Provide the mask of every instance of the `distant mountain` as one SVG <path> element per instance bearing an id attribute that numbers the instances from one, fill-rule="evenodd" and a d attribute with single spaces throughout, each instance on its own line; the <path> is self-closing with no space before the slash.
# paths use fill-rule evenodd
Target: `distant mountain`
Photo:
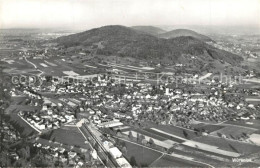
<path id="1" fill-rule="evenodd" d="M 186 29 L 175 29 L 177 30 L 173 30 L 159 35 L 159 37 L 168 39 L 173 38 L 184 36 L 190 36 L 203 41 L 211 41 L 213 40 L 208 37 L 204 35 L 198 33 L 194 31 Z"/>
<path id="2" fill-rule="evenodd" d="M 132 28 L 139 31 L 152 35 L 157 36 L 160 34 L 165 33 L 166 31 L 157 27 L 151 26 L 132 26 L 134 27 L 130 27 Z"/>
<path id="3" fill-rule="evenodd" d="M 133 29 L 128 27 L 120 26 L 114 25 L 116 26 L 106 26 L 89 30 L 84 32 L 79 33 L 61 37 L 56 39 L 56 42 L 66 48 L 76 48 L 79 46 L 87 47 L 92 46 L 98 43 L 103 47 L 97 47 L 97 54 L 108 55 L 116 55 L 126 57 L 133 57 L 142 60 L 148 60 L 154 62 L 163 62 L 168 63 L 177 62 L 178 58 L 184 54 L 199 55 L 203 56 L 203 59 L 215 59 L 227 62 L 233 64 L 237 63 L 243 59 L 239 56 L 230 53 L 213 47 L 200 40 L 189 36 L 185 37 L 183 36 L 175 38 L 169 39 L 158 38 L 154 36 Z"/>

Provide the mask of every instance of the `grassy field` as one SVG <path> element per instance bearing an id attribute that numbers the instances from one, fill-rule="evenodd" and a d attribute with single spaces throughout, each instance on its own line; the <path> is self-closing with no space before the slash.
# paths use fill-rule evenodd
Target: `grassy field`
<path id="1" fill-rule="evenodd" d="M 39 133 L 35 130 L 23 120 L 18 116 L 18 112 L 21 110 L 22 111 L 32 111 L 39 110 L 40 107 L 31 106 L 23 105 L 19 105 L 13 104 L 15 105 L 11 105 L 5 110 L 5 114 L 6 114 L 11 117 L 9 122 L 20 132 L 22 136 L 27 136 L 37 133 Z M 21 103 L 23 102 L 22 98 L 18 98 L 14 100 L 15 102 L 20 104 Z"/>
<path id="2" fill-rule="evenodd" d="M 29 125 L 24 121 L 15 113 L 12 113 L 8 116 L 10 116 L 10 121 L 9 121 L 21 134 L 21 135 L 25 137 L 31 135 L 38 133 L 36 130 L 35 130 Z"/>
<path id="3" fill-rule="evenodd" d="M 81 134 L 76 127 L 63 127 L 65 128 L 56 129 L 51 131 L 46 134 L 48 136 L 42 136 L 42 138 L 53 141 L 58 142 L 71 146 L 77 146 L 83 148 L 88 148 L 90 147 L 86 144 L 85 143 L 86 140 L 84 138 Z"/>
<path id="4" fill-rule="evenodd" d="M 221 138 L 207 136 L 205 137 L 199 137 L 192 140 L 202 143 L 204 143 L 210 145 L 216 146 L 223 150 L 240 153 L 240 154 L 244 155 L 260 151 L 260 147 L 252 144 L 244 143 Z"/>
<path id="5" fill-rule="evenodd" d="M 236 139 L 242 136 L 249 135 L 256 131 L 255 129 L 241 127 L 231 126 L 225 126 L 225 127 L 221 129 L 211 133 L 213 135 L 218 136 L 219 133 L 226 135 L 229 138 Z"/>
<path id="6" fill-rule="evenodd" d="M 20 111 L 30 111 L 32 112 L 40 110 L 41 107 L 40 106 L 36 106 L 20 105 L 10 105 L 5 111 L 6 114 L 17 113 Z"/>
<path id="7" fill-rule="evenodd" d="M 141 134 L 147 136 L 157 139 L 161 141 L 167 140 L 168 139 L 164 137 L 150 132 L 145 130 L 137 129 L 133 130 L 136 131 L 136 132 Z"/>
<path id="8" fill-rule="evenodd" d="M 121 140 L 118 142 L 125 142 L 125 144 L 127 151 L 124 155 L 132 166 L 145 167 L 147 167 L 154 161 L 158 158 L 160 157 L 161 153 L 143 147 L 126 141 Z"/>
<path id="9" fill-rule="evenodd" d="M 166 125 L 162 125 L 150 124 L 149 122 L 150 128 L 155 128 L 161 130 L 170 134 L 171 134 L 187 139 L 192 139 L 198 137 L 198 136 L 194 131 L 188 130 L 173 126 Z"/>
<path id="10" fill-rule="evenodd" d="M 260 129 L 260 120 L 258 119 L 256 120 L 252 119 L 250 120 L 245 120 L 247 121 L 242 120 L 238 121 L 228 121 L 224 123 L 235 125 L 242 126 L 243 126 L 251 128 Z"/>
<path id="11" fill-rule="evenodd" d="M 179 143 L 183 143 L 184 141 L 184 140 L 170 136 L 166 134 L 162 133 L 159 132 L 151 129 L 145 129 L 145 131 L 150 132 L 148 133 L 152 134 L 163 137 L 163 138 L 171 140 Z"/>
<path id="12" fill-rule="evenodd" d="M 225 127 L 220 125 L 215 125 L 205 124 L 201 123 L 201 124 L 192 125 L 193 127 L 201 131 L 206 130 L 209 132 L 213 132 L 223 128 Z"/>
<path id="13" fill-rule="evenodd" d="M 164 156 L 160 158 L 160 159 L 156 161 L 151 165 L 149 166 L 152 167 L 206 167 L 206 166 L 201 164 L 192 162 L 185 160 L 170 156 L 166 155 L 164 155 Z"/>
<path id="14" fill-rule="evenodd" d="M 72 62 L 74 63 L 70 63 L 67 61 L 63 61 L 62 59 L 53 57 L 55 58 L 53 58 L 44 60 L 38 59 L 28 59 L 37 66 L 37 68 L 44 72 L 45 75 L 61 76 L 65 76 L 67 75 L 62 72 L 65 71 L 73 71 L 78 74 L 80 75 L 84 75 L 96 73 L 101 70 L 99 68 L 93 69 L 94 68 L 84 66 L 82 62 L 77 63 L 77 61 Z M 42 66 L 45 65 L 47 66 Z M 80 61 L 79 59 L 78 61 Z"/>

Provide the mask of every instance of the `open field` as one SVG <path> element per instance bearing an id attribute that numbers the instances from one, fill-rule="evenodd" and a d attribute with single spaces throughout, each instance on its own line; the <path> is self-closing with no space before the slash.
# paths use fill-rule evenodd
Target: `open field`
<path id="1" fill-rule="evenodd" d="M 154 161 L 158 158 L 160 157 L 161 153 L 143 147 L 126 141 L 120 140 L 119 141 L 120 143 L 124 142 L 127 150 L 127 153 L 125 154 L 124 155 L 132 166 L 138 166 L 147 167 Z"/>
<path id="2" fill-rule="evenodd" d="M 187 139 L 192 139 L 196 137 L 198 137 L 198 135 L 193 131 L 177 127 L 168 125 L 159 125 L 151 123 L 148 123 L 150 129 L 151 128 L 155 128 L 162 131 L 166 132 L 170 134 L 172 134 L 179 137 Z"/>
<path id="3" fill-rule="evenodd" d="M 176 137 L 172 136 L 159 132 L 152 129 L 145 129 L 145 131 L 146 131 L 153 134 L 164 137 L 165 138 L 171 140 L 175 142 L 182 143 L 184 142 L 184 140 Z"/>
<path id="4" fill-rule="evenodd" d="M 192 162 L 185 160 L 185 161 L 181 159 L 175 157 L 167 156 L 169 155 L 166 155 L 162 156 L 159 160 L 155 161 L 152 165 L 149 166 L 152 167 L 206 167 L 206 166 L 201 164 Z"/>
<path id="5" fill-rule="evenodd" d="M 195 124 L 191 126 L 193 127 L 200 131 L 204 131 L 205 130 L 209 132 L 213 132 L 218 130 L 224 128 L 224 126 L 218 125 L 213 125 L 201 123 L 199 124 Z"/>
<path id="6" fill-rule="evenodd" d="M 235 125 L 247 127 L 251 128 L 260 129 L 260 121 L 259 119 L 255 120 L 251 119 L 250 120 L 246 120 L 245 122 L 245 120 L 235 121 L 228 121 L 224 123 L 229 124 Z"/>
<path id="7" fill-rule="evenodd" d="M 84 148 L 88 147 L 88 144 L 85 144 L 85 140 L 83 136 L 81 134 L 76 127 L 65 127 L 57 129 L 51 131 L 46 134 L 48 136 L 43 136 L 42 138 L 53 141 L 59 142 L 63 144 L 65 144 L 71 146 L 78 146 L 82 148 Z"/>
<path id="8" fill-rule="evenodd" d="M 210 145 L 216 146 L 220 149 L 232 152 L 240 153 L 240 154 L 244 155 L 257 152 L 260 151 L 260 147 L 259 147 L 255 145 L 241 142 L 233 141 L 226 139 L 214 137 L 205 136 L 207 137 L 199 137 L 192 140 L 194 141 L 207 144 Z"/>
<path id="9" fill-rule="evenodd" d="M 21 135 L 25 137 L 28 136 L 38 133 L 36 130 L 35 130 L 29 125 L 24 121 L 15 113 L 11 113 L 10 116 L 10 121 L 9 121 L 21 134 Z"/>
<path id="10" fill-rule="evenodd" d="M 148 136 L 152 138 L 153 138 L 163 141 L 167 140 L 167 138 L 165 138 L 162 136 L 155 134 L 152 133 L 145 130 L 139 129 L 135 129 L 135 131 L 146 136 Z"/>
<path id="11" fill-rule="evenodd" d="M 70 75 L 70 71 L 71 72 L 74 72 L 74 74 L 84 75 L 96 73 L 102 71 L 100 68 L 96 68 L 84 66 L 85 65 L 81 63 L 83 62 L 78 62 L 81 60 L 77 60 L 73 62 L 69 61 L 62 61 L 64 60 L 57 57 L 51 57 L 53 58 L 42 60 L 44 59 L 28 59 L 28 61 L 32 62 L 37 68 L 45 73 L 45 75 L 59 76 Z M 26 62 L 27 66 L 29 65 L 30 67 L 36 69 L 32 65 Z M 65 74 L 62 72 L 68 72 L 69 74 Z"/>
<path id="12" fill-rule="evenodd" d="M 9 114 L 13 113 L 17 114 L 19 111 L 30 111 L 32 112 L 40 110 L 41 107 L 39 106 L 33 106 L 23 105 L 17 104 L 19 105 L 10 105 L 5 111 L 6 114 Z"/>
<path id="13" fill-rule="evenodd" d="M 246 167 L 249 168 L 259 168 L 260 167 L 260 163 L 256 164 L 258 163 L 246 162 L 248 163 L 244 163 L 241 165 L 237 167 L 246 168 Z"/>
<path id="14" fill-rule="evenodd" d="M 256 131 L 255 129 L 241 127 L 231 126 L 227 126 L 223 128 L 218 130 L 211 133 L 212 135 L 219 136 L 219 133 L 222 134 L 226 135 L 228 138 L 236 139 L 242 136 L 249 135 Z"/>

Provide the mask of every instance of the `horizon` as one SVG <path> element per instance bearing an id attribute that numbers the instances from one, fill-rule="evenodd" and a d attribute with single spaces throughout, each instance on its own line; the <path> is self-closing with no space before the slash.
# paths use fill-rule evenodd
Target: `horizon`
<path id="1" fill-rule="evenodd" d="M 260 30 L 258 27 L 254 26 L 236 25 L 237 26 L 230 25 L 232 26 L 225 26 L 217 25 L 219 26 L 203 25 L 135 25 L 131 26 L 121 25 L 103 25 L 98 27 L 88 28 L 75 29 L 68 27 L 58 27 L 52 28 L 48 27 L 46 28 L 42 27 L 40 28 L 22 27 L 4 28 L 0 28 L 1 31 L 8 30 L 14 31 L 17 30 L 22 30 L 26 31 L 29 30 L 47 32 L 57 32 L 61 31 L 73 33 L 78 33 L 90 30 L 107 26 L 121 26 L 131 28 L 136 26 L 153 27 L 161 29 L 167 32 L 179 29 L 182 29 L 191 30 L 201 34 L 210 35 L 218 35 L 216 34 L 223 35 L 260 35 Z"/>
<path id="2" fill-rule="evenodd" d="M 188 0 L 167 0 L 162 2 L 158 0 L 145 0 L 141 1 L 135 0 L 110 0 L 106 1 L 96 0 L 86 0 L 88 1 L 78 0 L 67 1 L 65 0 L 40 0 L 36 1 L 30 0 L 0 0 L 0 17 L 1 21 L 0 26 L 1 29 L 13 29 L 17 28 L 34 29 L 65 29 L 86 30 L 107 25 L 123 25 L 128 27 L 135 26 L 180 26 L 186 27 L 189 26 L 214 27 L 231 27 L 260 28 L 260 1 L 256 0 L 249 1 L 245 0 L 198 0 L 194 1 Z"/>

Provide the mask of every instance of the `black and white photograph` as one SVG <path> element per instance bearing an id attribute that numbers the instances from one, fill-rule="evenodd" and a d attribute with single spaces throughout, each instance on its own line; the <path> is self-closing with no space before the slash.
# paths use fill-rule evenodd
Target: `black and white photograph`
<path id="1" fill-rule="evenodd" d="M 0 0 L 0 168 L 30 167 L 121 168 L 260 168 L 260 0 Z"/>

